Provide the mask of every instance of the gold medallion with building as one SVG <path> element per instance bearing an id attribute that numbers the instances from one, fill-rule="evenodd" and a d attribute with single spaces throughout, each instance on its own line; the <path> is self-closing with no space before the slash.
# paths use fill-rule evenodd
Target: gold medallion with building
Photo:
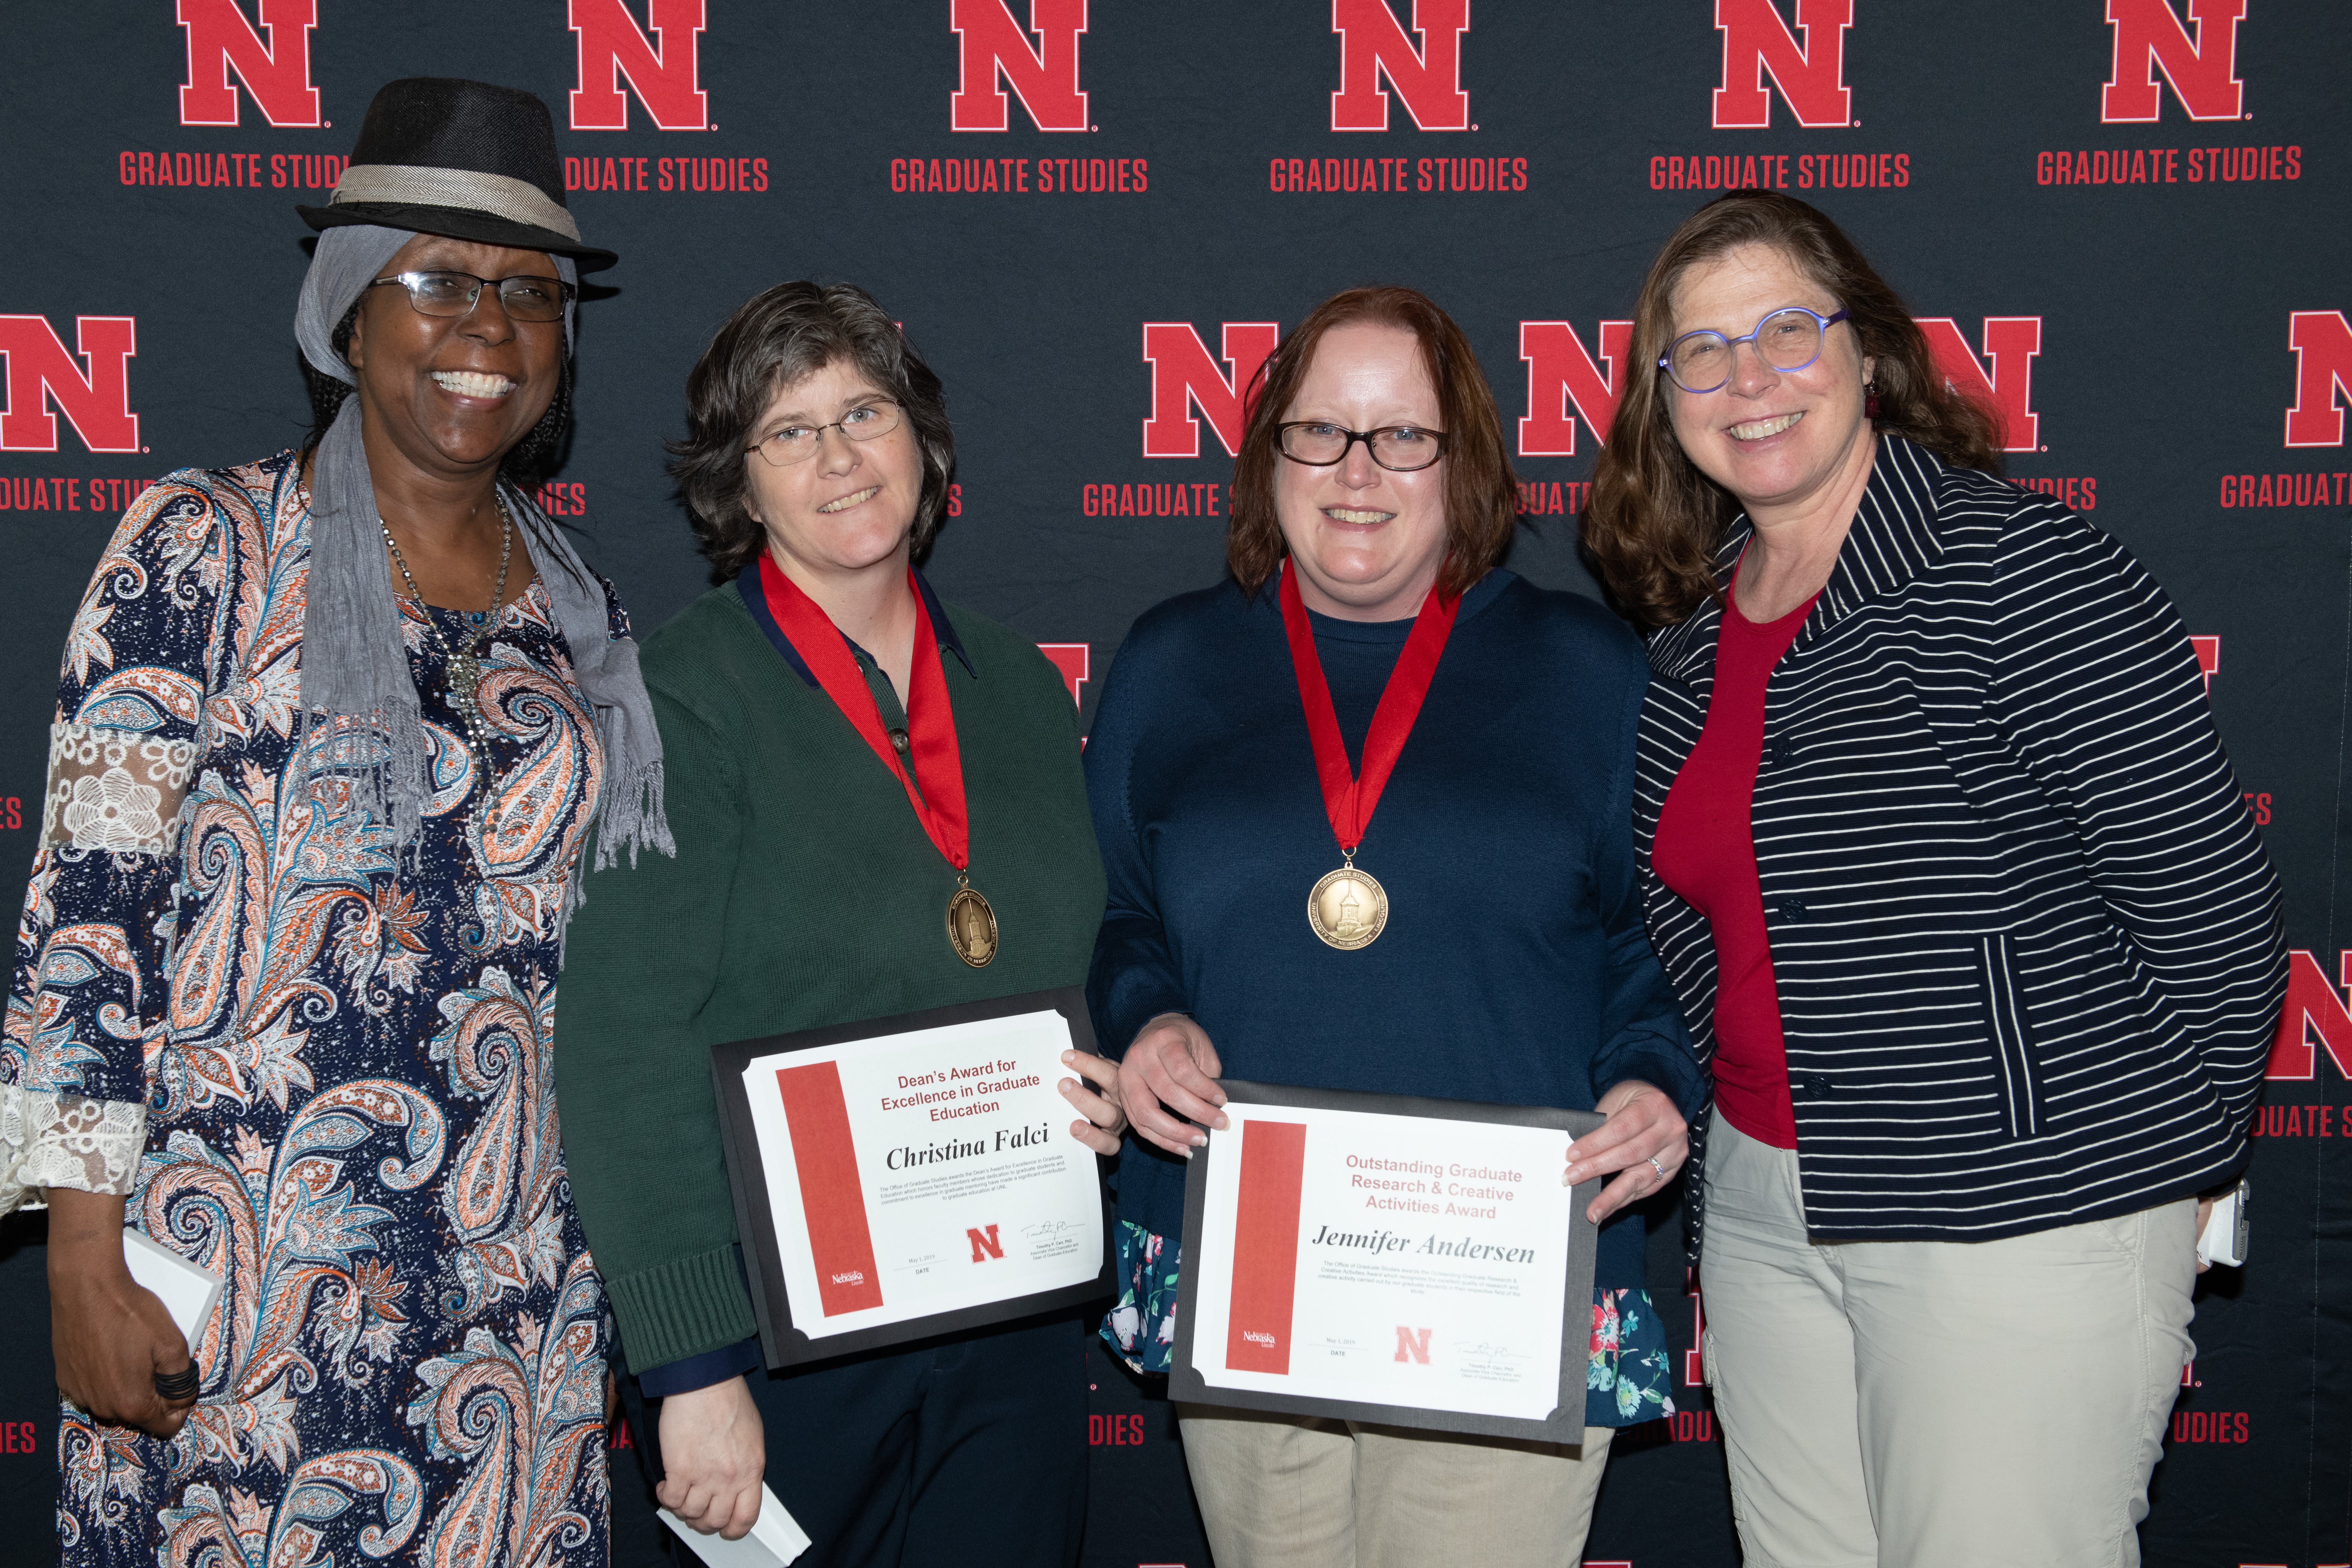
<path id="1" fill-rule="evenodd" d="M 948 938 L 958 957 L 971 968 L 984 967 L 992 961 L 998 948 L 998 929 L 992 907 L 982 894 L 965 885 L 951 896 L 945 914 Z"/>
<path id="2" fill-rule="evenodd" d="M 1310 925 L 1318 939 L 1337 950 L 1356 950 L 1370 944 L 1382 932 L 1388 913 L 1388 898 L 1381 884 L 1368 873 L 1349 863 L 1322 877 L 1310 894 L 1307 910 Z"/>

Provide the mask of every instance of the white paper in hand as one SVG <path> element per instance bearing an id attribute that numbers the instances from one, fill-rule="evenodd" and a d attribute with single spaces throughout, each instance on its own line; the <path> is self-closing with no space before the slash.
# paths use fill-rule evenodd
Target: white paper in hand
<path id="1" fill-rule="evenodd" d="M 667 1507 L 658 1510 L 661 1520 L 688 1544 L 709 1568 L 781 1568 L 798 1558 L 812 1543 L 769 1487 L 762 1485 L 761 1512 L 751 1531 L 740 1540 L 731 1542 L 716 1533 L 705 1533 L 689 1527 Z"/>
<path id="2" fill-rule="evenodd" d="M 157 1295 L 194 1352 L 223 1290 L 223 1278 L 205 1270 L 136 1230 L 126 1228 L 124 1235 L 125 1261 L 133 1282 Z"/>
<path id="3" fill-rule="evenodd" d="M 2214 1201 L 2210 1218 L 2198 1241 L 2196 1250 L 2200 1264 L 2243 1267 L 2249 1242 L 2250 1193 L 2249 1181 L 2243 1180 L 2225 1195 Z"/>

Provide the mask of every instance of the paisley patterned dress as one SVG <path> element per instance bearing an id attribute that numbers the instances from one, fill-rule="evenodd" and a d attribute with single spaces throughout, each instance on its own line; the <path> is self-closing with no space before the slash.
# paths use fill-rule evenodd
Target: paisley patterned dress
<path id="1" fill-rule="evenodd" d="M 175 473 L 144 494 L 121 523 L 75 618 L 63 668 L 41 844 L 24 905 L 0 1059 L 0 1205 L 47 1184 L 126 1194 L 131 1224 L 227 1282 L 200 1343 L 201 1402 L 170 1444 L 63 1410 L 58 1526 L 66 1563 L 244 1568 L 334 1562 L 601 1568 L 609 1539 L 603 1436 L 609 1308 L 575 1216 L 561 1153 L 550 1065 L 562 891 L 598 794 L 604 757 L 549 601 L 538 585 L 501 612 L 480 688 L 496 792 L 475 820 L 476 757 L 447 697 L 442 651 L 412 605 L 403 625 L 423 701 L 434 790 L 421 844 L 401 852 L 345 764 L 364 736 L 301 747 L 297 715 L 310 514 L 293 453 L 237 468 Z M 434 611 L 453 647 L 468 630 L 455 612 Z"/>

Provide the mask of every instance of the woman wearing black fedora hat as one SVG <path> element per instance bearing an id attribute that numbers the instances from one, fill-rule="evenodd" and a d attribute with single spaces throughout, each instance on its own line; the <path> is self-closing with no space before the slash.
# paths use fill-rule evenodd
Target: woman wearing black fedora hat
<path id="1" fill-rule="evenodd" d="M 329 205 L 301 211 L 320 236 L 296 315 L 318 426 L 305 447 L 235 468 L 179 470 L 146 491 L 119 526 L 74 621 L 61 677 L 46 807 L 0 1048 L 0 1209 L 46 1197 L 61 1425 L 58 1531 L 66 1562 L 403 1561 L 595 1567 L 608 1557 L 603 1448 L 608 1305 L 573 1212 L 555 1117 L 549 1044 L 564 931 L 592 823 L 604 856 L 672 847 L 661 805 L 662 757 L 624 611 L 526 494 L 564 435 L 576 272 L 610 265 L 567 214 L 549 110 L 526 91 L 422 78 L 383 89 Z M 218 1306 L 191 1342 L 125 1266 L 125 1228 L 224 1280 Z"/>

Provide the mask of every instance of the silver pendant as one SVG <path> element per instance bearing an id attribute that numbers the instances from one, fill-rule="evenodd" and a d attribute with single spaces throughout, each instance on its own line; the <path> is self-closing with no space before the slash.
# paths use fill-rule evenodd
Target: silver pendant
<path id="1" fill-rule="evenodd" d="M 453 652 L 448 659 L 447 680 L 452 705 L 467 714 L 478 711 L 478 688 L 481 678 L 480 665 L 473 649 L 467 648 Z"/>

